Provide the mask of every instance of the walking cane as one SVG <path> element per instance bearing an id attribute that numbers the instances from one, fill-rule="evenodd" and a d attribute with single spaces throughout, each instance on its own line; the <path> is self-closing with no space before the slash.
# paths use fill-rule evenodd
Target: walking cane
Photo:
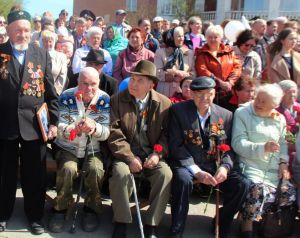
<path id="1" fill-rule="evenodd" d="M 85 177 L 86 171 L 86 165 L 88 158 L 88 146 L 90 143 L 90 136 L 88 136 L 87 139 L 86 145 L 84 158 L 82 166 L 81 174 L 80 183 L 79 189 L 77 193 L 77 196 L 75 204 L 75 209 L 74 213 L 71 227 L 69 232 L 71 233 L 75 233 L 76 229 L 76 221 L 78 213 L 79 208 L 78 204 L 81 196 L 83 186 L 83 182 Z"/>
<path id="2" fill-rule="evenodd" d="M 215 238 L 219 238 L 219 210 L 220 198 L 219 183 L 216 187 L 216 209 L 215 226 Z M 217 136 L 216 138 L 216 153 L 217 151 L 216 158 L 217 156 L 216 160 L 218 167 L 220 164 L 220 155 L 219 144 L 219 140 Z"/>
<path id="3" fill-rule="evenodd" d="M 132 182 L 133 186 L 133 190 L 134 196 L 136 207 L 137 214 L 139 226 L 141 234 L 141 238 L 144 238 L 143 223 L 142 225 L 141 215 L 139 207 L 139 204 L 137 194 L 136 186 L 134 177 L 132 173 L 130 175 Z"/>

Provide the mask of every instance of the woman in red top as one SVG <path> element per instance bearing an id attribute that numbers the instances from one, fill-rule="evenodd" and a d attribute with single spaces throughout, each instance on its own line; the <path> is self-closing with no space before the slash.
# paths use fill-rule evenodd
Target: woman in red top
<path id="1" fill-rule="evenodd" d="M 211 77 L 215 79 L 217 84 L 216 90 L 217 94 L 215 99 L 217 103 L 223 97 L 230 93 L 235 82 L 240 76 L 242 67 L 240 62 L 236 55 L 231 47 L 222 43 L 223 33 L 222 27 L 218 25 L 214 25 L 209 27 L 206 32 L 206 36 L 207 42 L 203 47 L 196 50 L 196 57 L 195 68 L 197 76 L 206 76 Z"/>

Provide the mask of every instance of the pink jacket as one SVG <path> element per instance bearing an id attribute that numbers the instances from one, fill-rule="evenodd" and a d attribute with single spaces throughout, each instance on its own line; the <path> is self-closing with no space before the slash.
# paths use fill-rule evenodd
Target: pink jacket
<path id="1" fill-rule="evenodd" d="M 120 82 L 124 79 L 130 76 L 131 74 L 130 72 L 132 71 L 140 60 L 148 60 L 152 62 L 154 62 L 154 53 L 151 51 L 143 47 L 138 52 L 134 52 L 129 49 L 129 47 L 127 47 L 127 48 L 120 52 L 117 58 L 115 66 L 113 70 L 113 77 L 117 79 Z"/>

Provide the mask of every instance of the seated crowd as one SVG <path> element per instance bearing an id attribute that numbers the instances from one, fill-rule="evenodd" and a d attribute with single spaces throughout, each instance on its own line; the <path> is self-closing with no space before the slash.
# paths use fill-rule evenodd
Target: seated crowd
<path id="1" fill-rule="evenodd" d="M 85 194 L 81 225 L 84 231 L 91 232 L 97 229 L 102 208 L 101 191 L 104 179 L 108 177 L 109 192 L 112 203 L 114 228 L 112 238 L 127 237 L 127 224 L 133 223 L 129 200 L 135 187 L 131 176 L 150 182 L 149 207 L 143 217 L 145 238 L 158 238 L 157 228 L 161 223 L 167 204 L 171 205 L 171 224 L 169 236 L 173 238 L 183 237 L 188 216 L 190 199 L 194 186 L 199 184 L 217 188 L 221 192 L 222 206 L 212 223 L 221 238 L 230 237 L 231 226 L 237 212 L 241 220 L 240 238 L 254 238 L 253 221 L 258 221 L 267 213 L 279 194 L 279 207 L 297 206 L 300 212 L 300 148 L 298 136 L 300 119 L 299 93 L 300 75 L 299 30 L 297 21 L 285 19 L 285 23 L 279 28 L 283 18 L 266 21 L 260 18 L 250 22 L 252 28 L 239 32 L 235 42 L 230 42 L 224 34 L 225 21 L 221 26 L 206 22 L 206 27 L 202 27 L 201 17 L 192 16 L 185 26 L 176 20 L 171 23 L 158 16 L 154 18 L 152 31 L 150 18 L 141 18 L 134 28 L 126 22 L 126 11 L 120 9 L 116 11 L 115 22 L 107 26 L 102 16 L 96 17 L 91 10 L 83 10 L 79 17 L 73 16 L 68 20 L 68 12 L 62 9 L 56 22 L 50 12 L 33 18 L 34 26 L 32 31 L 30 14 L 17 6 L 7 15 L 7 25 L 0 26 L 0 108 L 4 113 L 0 119 L 0 233 L 7 229 L 14 208 L 19 166 L 25 213 L 32 234 L 44 233 L 43 219 L 46 189 L 46 151 L 47 143 L 51 144 L 53 156 L 57 164 L 56 183 L 56 194 L 48 227 L 50 231 L 56 233 L 63 232 L 67 211 L 73 202 L 74 180 L 82 174 Z M 47 103 L 49 128 L 42 135 L 37 116 L 43 103 Z M 125 84 L 119 92 L 118 85 Z"/>

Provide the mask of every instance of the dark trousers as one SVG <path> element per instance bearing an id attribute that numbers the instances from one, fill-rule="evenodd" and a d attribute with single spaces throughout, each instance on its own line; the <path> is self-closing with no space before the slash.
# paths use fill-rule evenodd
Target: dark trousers
<path id="1" fill-rule="evenodd" d="M 227 180 L 220 184 L 220 190 L 222 194 L 223 200 L 223 206 L 220 210 L 220 233 L 221 237 L 227 237 L 230 231 L 230 227 L 232 223 L 234 216 L 240 209 L 246 197 L 249 185 L 248 180 L 239 173 L 235 171 L 233 171 L 228 174 Z M 173 180 L 171 192 L 172 198 L 171 209 L 172 215 L 172 219 L 171 232 L 174 234 L 180 233 L 184 231 L 185 223 L 187 218 L 189 206 L 189 198 L 193 188 L 193 176 L 185 167 L 173 168 Z"/>
<path id="2" fill-rule="evenodd" d="M 40 220 L 43 216 L 45 200 L 46 184 L 46 145 L 41 140 L 25 141 L 22 139 L 18 139 L 14 140 L 0 140 L 0 221 L 6 221 L 11 217 L 15 201 L 18 173 L 18 168 L 20 168 L 21 184 L 24 200 L 24 208 L 27 219 L 31 222 Z"/>

